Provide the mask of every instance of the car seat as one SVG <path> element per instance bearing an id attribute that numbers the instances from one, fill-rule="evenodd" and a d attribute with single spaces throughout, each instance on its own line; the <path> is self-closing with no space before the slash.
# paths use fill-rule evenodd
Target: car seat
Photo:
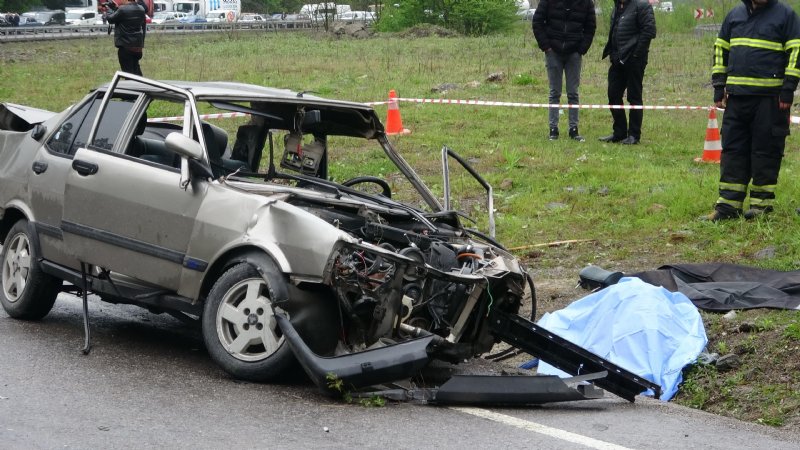
<path id="1" fill-rule="evenodd" d="M 138 123 L 133 137 L 125 154 L 132 156 L 137 157 L 143 160 L 156 163 L 167 166 L 178 167 L 177 161 L 179 160 L 177 155 L 167 149 L 163 140 L 157 139 L 145 138 L 147 123 L 147 115 L 143 114 Z"/>
<path id="2" fill-rule="evenodd" d="M 206 143 L 209 160 L 211 164 L 212 172 L 215 178 L 229 174 L 237 170 L 247 170 L 247 164 L 241 161 L 224 158 L 223 156 L 227 147 L 228 137 L 227 132 L 221 128 L 206 122 L 202 122 L 202 131 Z"/>

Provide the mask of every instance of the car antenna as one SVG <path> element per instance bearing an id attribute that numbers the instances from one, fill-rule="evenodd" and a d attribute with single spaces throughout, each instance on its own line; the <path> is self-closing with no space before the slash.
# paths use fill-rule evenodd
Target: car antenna
<path id="1" fill-rule="evenodd" d="M 304 90 L 299 92 L 298 91 L 297 96 L 298 98 L 302 98 L 306 93 L 318 94 L 318 92 L 310 90 Z"/>

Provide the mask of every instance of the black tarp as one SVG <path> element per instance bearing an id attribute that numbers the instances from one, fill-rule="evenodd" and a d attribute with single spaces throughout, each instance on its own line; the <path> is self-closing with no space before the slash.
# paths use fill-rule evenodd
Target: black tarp
<path id="1" fill-rule="evenodd" d="M 698 308 L 711 311 L 727 311 L 737 309 L 766 308 L 785 309 L 800 309 L 800 271 L 777 271 L 724 263 L 665 265 L 655 270 L 629 274 L 625 276 L 637 277 L 648 283 L 663 287 L 672 292 L 680 292 L 687 296 Z"/>

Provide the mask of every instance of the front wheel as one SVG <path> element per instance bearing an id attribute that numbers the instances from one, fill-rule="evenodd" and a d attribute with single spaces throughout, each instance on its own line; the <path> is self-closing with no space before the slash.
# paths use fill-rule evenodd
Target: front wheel
<path id="1" fill-rule="evenodd" d="M 27 221 L 23 219 L 16 222 L 10 230 L 5 241 L 0 258 L 2 265 L 0 280 L 1 287 L 0 302 L 8 315 L 14 318 L 28 320 L 39 320 L 48 314 L 53 306 L 62 284 L 61 280 L 44 273 L 41 269 L 33 242 L 33 234 Z"/>
<path id="2" fill-rule="evenodd" d="M 272 304 L 271 292 L 282 291 L 274 286 L 270 286 L 258 270 L 250 263 L 240 263 L 227 270 L 215 283 L 207 298 L 202 319 L 202 334 L 211 358 L 226 371 L 237 378 L 252 381 L 268 381 L 276 379 L 295 363 L 294 356 L 275 319 Z M 282 283 L 281 274 L 275 267 L 261 268 L 266 276 L 274 279 L 273 283 Z"/>

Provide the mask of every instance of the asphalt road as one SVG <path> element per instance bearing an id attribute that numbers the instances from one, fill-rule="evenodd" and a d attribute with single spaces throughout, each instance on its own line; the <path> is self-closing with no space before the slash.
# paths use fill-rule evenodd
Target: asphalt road
<path id="1" fill-rule="evenodd" d="M 0 310 L 0 449 L 62 448 L 345 448 L 524 448 L 571 449 L 575 448 L 742 449 L 749 448 L 800 449 L 800 432 L 776 430 L 722 418 L 648 399 L 638 399 L 633 405 L 610 394 L 599 400 L 520 408 L 454 408 L 392 403 L 380 409 L 344 404 L 321 396 L 315 388 L 302 379 L 290 384 L 272 385 L 236 382 L 214 366 L 205 351 L 198 331 L 166 315 L 156 316 L 138 308 L 90 301 L 94 349 L 88 357 L 81 354 L 83 336 L 80 301 L 62 294 L 50 315 L 39 323 L 13 320 Z"/>

